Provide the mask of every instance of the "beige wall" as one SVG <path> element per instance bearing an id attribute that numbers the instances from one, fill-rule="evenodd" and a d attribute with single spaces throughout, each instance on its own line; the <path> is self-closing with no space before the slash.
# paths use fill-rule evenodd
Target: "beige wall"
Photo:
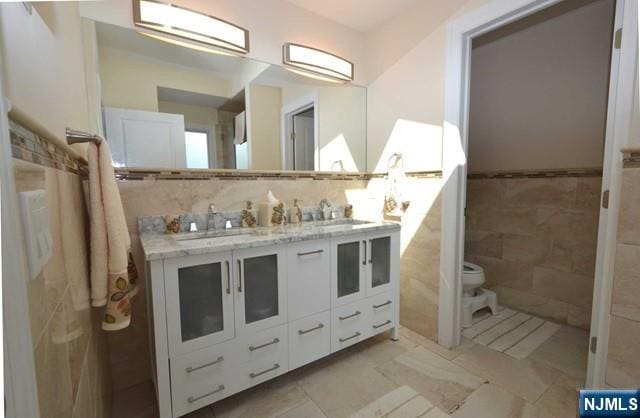
<path id="1" fill-rule="evenodd" d="M 630 167 L 623 170 L 623 175 L 620 213 L 619 218 L 611 311 L 610 327 L 606 379 L 608 385 L 621 388 L 637 387 L 640 382 L 640 359 L 637 354 L 640 343 L 640 270 L 639 266 L 640 254 L 640 224 L 638 216 L 640 212 L 640 167 Z"/>
<path id="2" fill-rule="evenodd" d="M 469 172 L 506 170 L 581 167 L 602 167 L 608 92 L 609 68 L 614 5 L 614 0 L 604 0 L 591 3 L 542 22 L 534 21 L 527 27 L 520 20 L 516 28 L 502 33 L 498 39 L 490 38 L 491 34 L 478 38 L 472 53 L 469 131 Z"/>
<path id="3" fill-rule="evenodd" d="M 175 3 L 227 20 L 250 30 L 250 52 L 248 56 L 262 61 L 280 65 L 282 61 L 282 45 L 286 42 L 295 42 L 326 50 L 347 58 L 356 64 L 356 82 L 363 85 L 366 80 L 364 57 L 364 34 L 341 25 L 298 7 L 284 0 L 181 0 Z M 80 8 L 82 16 L 127 27 L 133 27 L 131 0 L 111 0 L 103 2 L 82 2 Z"/>
<path id="4" fill-rule="evenodd" d="M 40 411 L 42 417 L 71 417 L 75 418 L 110 417 L 111 405 L 111 381 L 108 367 L 109 355 L 106 343 L 106 333 L 101 329 L 102 309 L 85 308 L 74 302 L 72 295 L 72 280 L 89 280 L 87 252 L 88 248 L 87 242 L 69 242 L 69 228 L 75 228 L 79 235 L 88 236 L 88 226 L 81 177 L 64 171 L 14 160 L 17 192 L 41 189 L 46 191 L 50 230 L 53 245 L 51 258 L 38 276 L 27 284 L 29 312 Z"/>
<path id="5" fill-rule="evenodd" d="M 345 171 L 356 172 L 366 172 L 366 88 L 343 86 L 337 87 L 315 87 L 308 85 L 290 84 L 282 87 L 282 106 L 285 106 L 305 96 L 316 95 L 318 103 L 318 142 L 320 157 L 320 171 L 331 171 L 335 160 L 342 160 Z"/>
<path id="6" fill-rule="evenodd" d="M 211 72 L 199 70 L 184 66 L 177 65 L 112 48 L 100 47 L 99 52 L 100 74 L 102 85 L 102 104 L 106 106 L 141 110 L 158 111 L 158 86 L 224 97 L 229 97 L 230 89 L 230 83 Z"/>
<path id="7" fill-rule="evenodd" d="M 590 323 L 599 214 L 599 202 L 602 177 L 521 178 L 517 179 L 469 179 L 467 183 L 467 209 L 464 259 L 484 268 L 487 287 L 497 291 L 499 303 L 560 322 L 587 329 Z"/>
<path id="8" fill-rule="evenodd" d="M 260 85 L 251 83 L 245 91 L 246 95 L 247 141 L 250 148 L 250 168 L 254 170 L 281 170 L 281 129 L 280 112 L 282 100 L 282 93 L 280 88 Z"/>
<path id="9" fill-rule="evenodd" d="M 11 102 L 14 111 L 43 127 L 62 140 L 67 126 L 85 130 L 94 128 L 90 123 L 87 104 L 87 92 L 84 63 L 82 31 L 77 2 L 43 3 L 34 7 L 32 14 L 29 14 L 21 2 L 3 3 L 0 7 L 0 47 L 2 53 L 4 92 Z"/>

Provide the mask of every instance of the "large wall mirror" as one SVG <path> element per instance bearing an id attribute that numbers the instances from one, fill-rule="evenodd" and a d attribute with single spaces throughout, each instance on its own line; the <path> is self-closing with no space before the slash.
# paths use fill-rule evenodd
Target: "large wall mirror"
<path id="1" fill-rule="evenodd" d="M 187 169 L 220 169 L 341 171 L 346 172 L 366 171 L 366 89 L 355 85 L 316 80 L 289 71 L 282 67 L 242 57 L 218 54 L 186 48 L 149 37 L 132 29 L 96 22 L 104 126 L 115 164 L 124 167 Z"/>

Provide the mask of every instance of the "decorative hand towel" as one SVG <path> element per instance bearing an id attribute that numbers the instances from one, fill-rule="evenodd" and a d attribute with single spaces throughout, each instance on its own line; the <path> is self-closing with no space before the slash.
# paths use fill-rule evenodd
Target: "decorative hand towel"
<path id="1" fill-rule="evenodd" d="M 109 331 L 123 329 L 129 325 L 131 311 L 130 300 L 137 292 L 135 268 L 129 265 L 131 259 L 129 255 L 130 241 L 121 200 L 115 179 L 110 150 L 105 140 L 98 144 L 90 143 L 88 149 L 91 247 L 91 290 L 92 306 L 106 306 L 102 329 Z"/>

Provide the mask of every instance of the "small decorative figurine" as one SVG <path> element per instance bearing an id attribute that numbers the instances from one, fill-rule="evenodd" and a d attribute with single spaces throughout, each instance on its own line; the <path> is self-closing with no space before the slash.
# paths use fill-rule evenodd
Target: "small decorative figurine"
<path id="1" fill-rule="evenodd" d="M 298 199 L 294 199 L 293 203 L 293 207 L 291 210 L 289 223 L 293 224 L 302 222 L 302 211 L 299 206 L 298 204 L 299 200 Z"/>
<path id="2" fill-rule="evenodd" d="M 286 216 L 285 212 L 284 205 L 281 201 L 278 204 L 273 207 L 271 222 L 274 225 L 284 225 L 286 222 Z"/>
<path id="3" fill-rule="evenodd" d="M 353 205 L 349 204 L 346 204 L 344 208 L 344 214 L 345 218 L 352 218 L 353 214 Z"/>
<path id="4" fill-rule="evenodd" d="M 247 201 L 246 203 L 246 207 L 247 208 L 242 211 L 242 226 L 245 227 L 255 227 L 257 223 L 256 217 L 252 208 L 253 204 L 251 201 Z"/>
<path id="5" fill-rule="evenodd" d="M 180 232 L 180 221 L 178 217 L 175 217 L 171 219 L 167 218 L 166 227 L 166 233 L 171 233 L 175 234 Z"/>

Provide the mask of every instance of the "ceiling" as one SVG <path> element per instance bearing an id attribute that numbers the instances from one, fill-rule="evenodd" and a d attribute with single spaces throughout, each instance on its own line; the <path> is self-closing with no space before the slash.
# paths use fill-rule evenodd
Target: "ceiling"
<path id="1" fill-rule="evenodd" d="M 188 105 L 202 106 L 205 107 L 219 108 L 229 101 L 229 98 L 216 96 L 194 92 L 174 89 L 165 87 L 158 86 L 158 101 L 166 101 Z"/>
<path id="2" fill-rule="evenodd" d="M 355 30 L 362 32 L 366 32 L 374 28 L 378 25 L 396 16 L 406 10 L 418 0 L 325 0 L 321 1 L 315 0 L 287 0 L 288 2 Z"/>

